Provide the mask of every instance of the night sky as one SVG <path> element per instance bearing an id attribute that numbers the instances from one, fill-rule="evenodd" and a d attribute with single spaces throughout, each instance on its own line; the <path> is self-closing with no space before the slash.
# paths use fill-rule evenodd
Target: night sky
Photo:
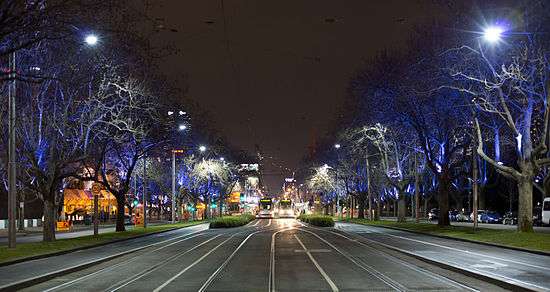
<path id="1" fill-rule="evenodd" d="M 254 153 L 256 143 L 266 159 L 265 181 L 272 192 L 280 189 L 283 178 L 298 168 L 313 138 L 325 134 L 341 111 L 348 80 L 366 59 L 385 49 L 403 49 L 413 27 L 432 18 L 434 9 L 431 1 L 396 0 L 374 1 L 321 1 L 317 0 L 259 1 L 224 0 L 225 24 L 220 0 L 152 1 L 151 16 L 161 18 L 167 26 L 178 31 L 163 33 L 161 37 L 176 44 L 180 54 L 167 58 L 161 67 L 169 77 L 188 85 L 187 95 L 211 112 L 214 123 L 233 145 Z"/>

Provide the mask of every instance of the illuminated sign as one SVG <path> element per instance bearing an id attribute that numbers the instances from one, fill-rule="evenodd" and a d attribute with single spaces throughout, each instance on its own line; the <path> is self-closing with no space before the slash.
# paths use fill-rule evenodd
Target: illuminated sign
<path id="1" fill-rule="evenodd" d="M 270 199 L 261 199 L 260 202 L 265 203 L 263 202 L 267 202 L 271 203 L 273 201 Z"/>

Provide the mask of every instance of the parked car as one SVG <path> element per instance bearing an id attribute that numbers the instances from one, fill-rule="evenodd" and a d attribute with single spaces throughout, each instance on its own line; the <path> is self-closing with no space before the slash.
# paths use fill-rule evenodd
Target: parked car
<path id="1" fill-rule="evenodd" d="M 541 220 L 543 225 L 550 225 L 550 197 L 548 197 L 543 200 L 542 213 L 542 220 Z"/>
<path id="2" fill-rule="evenodd" d="M 481 219 L 482 215 L 487 211 L 483 210 L 478 210 L 477 213 L 478 218 L 477 219 L 478 222 L 481 222 Z M 474 220 L 474 215 L 473 211 L 470 215 L 470 221 L 473 222 Z"/>
<path id="3" fill-rule="evenodd" d="M 480 219 L 480 222 L 485 223 L 501 223 L 502 221 L 502 216 L 497 212 L 492 211 L 488 211 L 483 213 Z"/>
<path id="4" fill-rule="evenodd" d="M 466 213 L 462 212 L 459 212 L 455 217 L 456 221 L 459 222 L 465 222 L 469 221 L 469 217 Z"/>
<path id="5" fill-rule="evenodd" d="M 502 220 L 502 223 L 505 225 L 516 225 L 517 223 L 517 212 L 507 212 L 504 216 Z"/>
<path id="6" fill-rule="evenodd" d="M 135 222 L 135 218 L 133 215 L 132 217 L 129 215 L 125 215 L 124 218 L 124 224 L 127 225 L 133 225 Z"/>
<path id="7" fill-rule="evenodd" d="M 456 210 L 450 210 L 449 213 L 449 220 L 452 221 L 458 221 L 457 217 L 459 214 L 460 213 Z"/>
<path id="8" fill-rule="evenodd" d="M 439 209 L 435 208 L 431 209 L 428 213 L 428 220 L 432 221 L 433 220 L 437 220 L 438 218 L 439 213 Z"/>

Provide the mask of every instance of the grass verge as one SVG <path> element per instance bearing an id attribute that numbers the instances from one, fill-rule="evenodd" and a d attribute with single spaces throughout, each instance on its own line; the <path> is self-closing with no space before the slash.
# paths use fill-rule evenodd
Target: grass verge
<path id="1" fill-rule="evenodd" d="M 370 221 L 366 219 L 350 219 L 343 221 L 367 225 L 382 226 L 398 228 L 435 235 L 446 236 L 455 238 L 501 245 L 539 251 L 550 252 L 550 233 L 532 232 L 534 233 L 520 233 L 513 230 L 503 230 L 483 228 L 479 228 L 474 232 L 472 227 L 456 226 L 440 227 L 435 224 L 425 223 L 416 223 L 410 222 L 400 223 L 392 221 L 387 221 L 383 220 L 377 221 Z"/>
<path id="2" fill-rule="evenodd" d="M 136 227 L 130 230 L 123 232 L 114 232 L 102 233 L 95 237 L 92 235 L 74 238 L 57 240 L 53 242 L 45 242 L 19 243 L 15 249 L 10 249 L 6 246 L 0 246 L 0 263 L 9 262 L 26 258 L 45 255 L 87 247 L 107 243 L 118 240 L 127 239 L 142 235 L 159 232 L 171 229 L 185 227 L 205 223 L 202 221 L 194 221 L 190 222 L 183 222 L 174 224 L 156 225 L 145 228 L 141 227 Z"/>
<path id="3" fill-rule="evenodd" d="M 324 227 L 333 227 L 334 225 L 334 221 L 332 217 L 331 216 L 313 215 L 299 215 L 298 219 L 304 222 L 315 226 Z"/>
<path id="4" fill-rule="evenodd" d="M 236 216 L 226 216 L 212 220 L 210 223 L 210 228 L 228 228 L 242 226 L 247 224 L 255 219 L 255 216 L 250 214 L 242 214 L 244 215 Z"/>

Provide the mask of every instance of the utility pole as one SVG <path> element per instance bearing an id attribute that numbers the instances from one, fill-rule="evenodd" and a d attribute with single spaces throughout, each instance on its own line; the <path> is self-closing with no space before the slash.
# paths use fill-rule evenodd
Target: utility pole
<path id="1" fill-rule="evenodd" d="M 143 160 L 143 174 L 142 183 L 143 183 L 142 187 L 143 197 L 143 227 L 146 228 L 147 226 L 147 203 L 146 184 L 146 155 L 144 155 Z"/>
<path id="2" fill-rule="evenodd" d="M 176 205 L 175 199 L 176 201 L 176 180 L 175 176 L 176 170 L 176 163 L 175 158 L 176 150 L 172 150 L 172 194 L 171 215 L 171 219 L 172 223 L 175 223 L 176 219 L 176 215 L 175 211 Z"/>
<path id="3" fill-rule="evenodd" d="M 478 174 L 477 157 L 475 150 L 475 146 L 473 150 L 472 148 L 472 182 L 473 204 L 473 211 L 474 231 L 477 229 L 478 225 L 478 187 L 477 183 L 478 179 Z"/>
<path id="4" fill-rule="evenodd" d="M 419 190 L 420 184 L 419 174 L 418 165 L 417 153 L 415 151 L 414 155 L 415 163 L 415 202 L 415 219 L 416 223 L 419 223 L 420 219 L 420 211 L 419 207 L 420 201 L 420 194 Z"/>
<path id="5" fill-rule="evenodd" d="M 9 76 L 10 82 L 8 88 L 9 110 L 9 122 L 8 169 L 8 221 L 9 219 L 8 228 L 8 248 L 16 248 L 16 203 L 17 199 L 16 180 L 16 145 L 15 141 L 16 115 L 16 55 L 15 51 L 9 56 L 9 62 L 10 72 Z"/>
<path id="6" fill-rule="evenodd" d="M 370 176 L 370 166 L 368 158 L 368 152 L 367 150 L 365 157 L 366 166 L 367 186 L 368 205 L 369 211 L 369 215 L 368 217 L 372 222 L 373 218 L 372 199 L 371 187 Z"/>

